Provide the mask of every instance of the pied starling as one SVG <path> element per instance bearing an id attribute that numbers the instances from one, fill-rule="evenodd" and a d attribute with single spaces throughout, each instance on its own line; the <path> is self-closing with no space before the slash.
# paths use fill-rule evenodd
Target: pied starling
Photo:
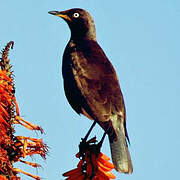
<path id="1" fill-rule="evenodd" d="M 126 118 L 125 107 L 123 97 L 115 70 L 102 49 L 97 42 L 95 26 L 93 19 L 89 13 L 82 9 L 75 8 L 69 10 L 58 12 L 60 11 L 50 11 L 49 13 L 63 18 L 67 23 L 71 31 L 71 37 L 65 49 L 63 57 L 62 71 L 64 80 L 64 88 L 66 96 L 71 106 L 78 114 L 82 114 L 88 117 L 89 119 L 94 120 L 101 126 L 108 135 L 109 139 L 113 163 L 117 172 L 132 173 L 133 168 L 127 143 L 129 140 L 126 125 Z"/>

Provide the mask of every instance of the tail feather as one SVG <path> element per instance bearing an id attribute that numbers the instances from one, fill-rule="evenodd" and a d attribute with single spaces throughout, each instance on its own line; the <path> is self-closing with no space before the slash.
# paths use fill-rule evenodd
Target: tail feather
<path id="1" fill-rule="evenodd" d="M 121 120 L 116 118 L 112 122 L 113 127 L 115 130 L 117 135 L 117 139 L 113 141 L 112 142 L 111 138 L 109 134 L 109 138 L 111 150 L 111 152 L 113 163 L 114 165 L 116 170 L 119 172 L 131 174 L 133 171 L 133 166 L 131 160 L 130 154 L 128 148 L 125 135 L 125 129 L 124 124 Z"/>

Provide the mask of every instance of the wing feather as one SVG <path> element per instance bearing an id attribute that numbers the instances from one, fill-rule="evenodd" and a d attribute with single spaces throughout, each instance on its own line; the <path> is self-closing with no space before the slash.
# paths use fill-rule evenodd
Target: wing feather
<path id="1" fill-rule="evenodd" d="M 77 84 L 77 86 L 86 100 L 95 117 L 100 121 L 109 121 L 112 114 L 116 113 L 120 113 L 124 112 L 124 104 L 122 95 L 117 77 L 116 73 L 112 65 L 100 47 L 96 42 L 90 42 L 81 45 L 75 50 L 77 51 L 72 52 L 73 60 L 73 64 L 72 71 L 74 75 L 74 78 Z"/>

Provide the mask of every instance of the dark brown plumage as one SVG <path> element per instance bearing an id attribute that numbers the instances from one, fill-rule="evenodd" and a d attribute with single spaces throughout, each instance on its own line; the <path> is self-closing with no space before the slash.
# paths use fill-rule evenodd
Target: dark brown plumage
<path id="1" fill-rule="evenodd" d="M 88 12 L 82 9 L 71 9 L 69 10 L 60 12 L 56 11 L 51 11 L 49 13 L 63 18 L 67 23 L 71 31 L 71 38 L 65 49 L 63 57 L 63 64 L 62 68 L 64 81 L 64 88 L 66 96 L 72 108 L 79 114 L 83 114 L 89 118 L 94 120 L 102 127 L 109 137 L 113 162 L 117 171 L 127 173 L 132 173 L 133 169 L 130 156 L 127 145 L 126 139 L 129 140 L 126 128 L 126 118 L 124 101 L 115 70 L 103 51 L 97 42 L 94 21 Z"/>

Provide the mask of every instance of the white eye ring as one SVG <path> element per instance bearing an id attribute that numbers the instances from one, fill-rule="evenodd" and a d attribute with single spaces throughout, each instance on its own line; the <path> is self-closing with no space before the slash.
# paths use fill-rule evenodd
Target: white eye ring
<path id="1" fill-rule="evenodd" d="M 79 13 L 74 13 L 73 16 L 74 18 L 78 18 L 79 17 Z"/>

